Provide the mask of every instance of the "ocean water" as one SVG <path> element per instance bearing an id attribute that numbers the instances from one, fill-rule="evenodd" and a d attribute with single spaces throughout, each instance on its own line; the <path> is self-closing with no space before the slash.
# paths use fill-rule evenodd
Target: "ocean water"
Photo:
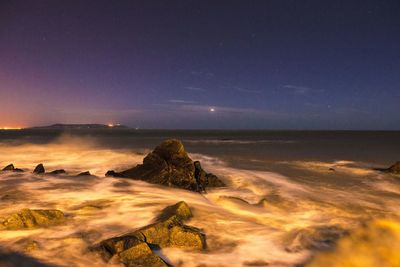
<path id="1" fill-rule="evenodd" d="M 174 266 L 303 266 L 317 253 L 331 248 L 337 238 L 373 219 L 384 218 L 399 219 L 400 178 L 374 170 L 374 168 L 387 167 L 400 159 L 400 132 L 235 131 L 163 130 L 114 130 L 34 130 L 0 131 L 0 167 L 12 163 L 19 168 L 26 169 L 25 173 L 0 173 L 0 219 L 23 208 L 56 208 L 62 210 L 68 218 L 65 224 L 49 228 L 19 231 L 0 231 L 0 264 L 4 265 L 19 262 L 35 262 L 49 266 L 115 266 L 103 262 L 97 255 L 90 252 L 87 248 L 106 238 L 123 234 L 150 223 L 157 213 L 166 206 L 184 200 L 193 208 L 194 217 L 188 224 L 201 228 L 207 236 L 208 250 L 201 252 L 169 248 L 158 251 L 160 255 Z M 210 189 L 204 194 L 164 187 L 127 179 L 103 177 L 108 169 L 121 170 L 134 166 L 161 141 L 170 138 L 181 139 L 192 160 L 200 160 L 204 169 L 217 175 L 228 184 L 226 188 Z M 64 169 L 72 176 L 38 176 L 30 173 L 38 163 L 43 163 L 47 170 Z M 73 177 L 73 175 L 88 170 L 98 177 Z M 26 248 L 34 240 L 39 248 L 32 250 Z"/>

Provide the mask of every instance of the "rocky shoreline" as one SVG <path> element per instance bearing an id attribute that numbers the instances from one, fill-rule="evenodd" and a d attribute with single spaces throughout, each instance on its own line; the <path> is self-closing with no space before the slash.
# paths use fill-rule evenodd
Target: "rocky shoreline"
<path id="1" fill-rule="evenodd" d="M 192 210 L 186 202 L 177 200 L 176 204 L 165 207 L 151 223 L 116 235 L 105 236 L 98 242 L 94 242 L 88 246 L 89 251 L 95 254 L 107 263 L 121 263 L 127 266 L 172 266 L 159 252 L 168 248 L 175 248 L 187 251 L 208 251 L 206 230 L 185 224 L 193 217 Z M 143 163 L 131 168 L 120 171 L 108 171 L 105 176 L 124 179 L 138 180 L 167 187 L 183 189 L 190 192 L 205 193 L 209 188 L 220 187 L 226 187 L 225 183 L 214 174 L 205 172 L 202 167 L 200 162 L 192 160 L 188 155 L 180 141 L 176 140 L 166 140 L 160 144 L 143 159 Z M 363 238 L 344 229 L 333 227 L 320 227 L 291 232 L 288 236 L 285 246 L 287 252 L 296 253 L 304 249 L 318 251 L 321 247 L 329 251 L 339 243 L 338 253 L 343 253 L 340 247 L 344 240 L 350 240 L 353 235 L 357 238 Z M 25 208 L 6 217 L 0 225 L 0 230 L 7 231 L 27 230 L 54 227 L 70 223 L 69 213 L 56 209 L 31 209 Z M 272 197 L 263 199 L 259 203 L 251 204 L 240 198 L 221 196 L 219 200 L 232 203 L 232 205 L 270 208 L 276 205 L 287 205 L 292 207 L 296 204 Z M 37 164 L 32 173 L 38 178 L 47 176 L 63 177 L 95 177 L 88 171 L 72 174 L 62 169 L 46 171 L 44 164 Z M 373 231 L 383 231 L 397 229 L 398 225 L 394 222 L 388 221 L 382 221 L 369 224 Z M 397 163 L 388 168 L 375 170 L 396 175 L 400 174 L 400 162 Z M 16 173 L 29 172 L 29 170 L 16 168 L 13 164 L 9 164 L 1 170 L 6 173 Z M 309 264 L 313 266 L 320 266 L 316 263 L 322 262 L 321 258 L 334 257 L 323 252 L 316 255 Z M 37 249 L 37 245 L 34 240 L 28 244 L 31 249 Z M 398 242 L 395 232 L 387 238 Z M 357 248 L 356 244 L 351 245 Z"/>

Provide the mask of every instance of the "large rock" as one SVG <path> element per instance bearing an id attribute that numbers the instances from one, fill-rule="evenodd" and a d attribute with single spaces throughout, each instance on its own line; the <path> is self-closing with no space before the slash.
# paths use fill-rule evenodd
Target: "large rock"
<path id="1" fill-rule="evenodd" d="M 100 252 L 103 257 L 107 261 L 112 258 L 117 257 L 127 266 L 168 266 L 165 262 L 150 250 L 168 247 L 173 247 L 189 249 L 202 250 L 206 249 L 206 242 L 205 235 L 197 228 L 189 226 L 183 224 L 183 222 L 191 218 L 192 214 L 188 205 L 184 202 L 179 202 L 176 204 L 165 208 L 156 218 L 154 223 L 127 234 L 105 240 L 93 248 L 96 251 Z"/>
<path id="2" fill-rule="evenodd" d="M 144 158 L 143 163 L 133 168 L 118 173 L 113 171 L 108 171 L 105 176 L 111 176 L 129 178 L 141 180 L 151 183 L 165 185 L 165 186 L 176 187 L 194 191 L 203 191 L 208 186 L 224 186 L 224 183 L 214 175 L 206 173 L 201 167 L 200 162 L 193 162 L 187 154 L 182 143 L 177 140 L 166 140 L 156 147 L 153 152 L 150 153 Z"/>
<path id="3" fill-rule="evenodd" d="M 2 224 L 4 228 L 10 230 L 29 229 L 41 227 L 46 227 L 58 224 L 64 221 L 65 218 L 63 213 L 58 210 L 38 210 L 24 209 L 19 212 L 14 214 L 13 214 L 6 218 Z"/>

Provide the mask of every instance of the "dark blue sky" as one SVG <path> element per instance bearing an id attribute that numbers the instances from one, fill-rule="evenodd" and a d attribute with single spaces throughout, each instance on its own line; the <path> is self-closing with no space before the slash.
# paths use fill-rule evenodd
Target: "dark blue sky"
<path id="1" fill-rule="evenodd" d="M 279 129 L 400 129 L 400 0 L 322 1 L 318 0 L 210 1 L 102 1 L 2 0 L 0 4 L 0 126 L 25 126 L 58 122 L 103 123 L 116 122 L 139 128 L 256 128 Z"/>

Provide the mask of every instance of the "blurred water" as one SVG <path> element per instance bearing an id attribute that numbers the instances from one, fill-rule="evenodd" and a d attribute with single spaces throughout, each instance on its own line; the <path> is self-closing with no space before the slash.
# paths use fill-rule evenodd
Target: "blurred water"
<path id="1" fill-rule="evenodd" d="M 97 255 L 91 254 L 87 248 L 103 239 L 128 232 L 149 223 L 161 209 L 182 199 L 193 208 L 194 218 L 188 223 L 203 229 L 206 234 L 209 249 L 205 252 L 186 251 L 170 248 L 161 252 L 165 259 L 176 266 L 274 266 L 293 266 L 303 263 L 317 250 L 326 249 L 334 238 L 373 218 L 398 217 L 399 209 L 400 184 L 397 177 L 373 171 L 371 167 L 384 166 L 397 160 L 395 156 L 399 149 L 399 133 L 293 132 L 159 131 L 80 131 L 68 132 L 27 130 L 14 132 L 0 132 L 0 167 L 12 163 L 17 167 L 26 169 L 26 173 L 0 173 L 0 219 L 22 208 L 58 208 L 68 215 L 68 221 L 63 225 L 44 229 L 17 231 L 0 231 L 0 246 L 3 250 L 24 253 L 44 262 L 60 266 L 107 266 Z M 143 156 L 165 138 L 181 138 L 192 159 L 201 161 L 205 169 L 218 175 L 228 184 L 227 188 L 213 189 L 202 195 L 186 191 L 158 186 L 132 180 L 104 177 L 104 173 L 109 169 L 121 170 L 141 162 Z M 37 163 L 43 163 L 48 170 L 62 168 L 67 170 L 71 176 L 39 176 L 30 174 Z M 32 240 L 38 242 L 39 250 L 26 251 L 25 246 Z M 99 177 L 72 177 L 77 173 L 87 170 Z"/>

